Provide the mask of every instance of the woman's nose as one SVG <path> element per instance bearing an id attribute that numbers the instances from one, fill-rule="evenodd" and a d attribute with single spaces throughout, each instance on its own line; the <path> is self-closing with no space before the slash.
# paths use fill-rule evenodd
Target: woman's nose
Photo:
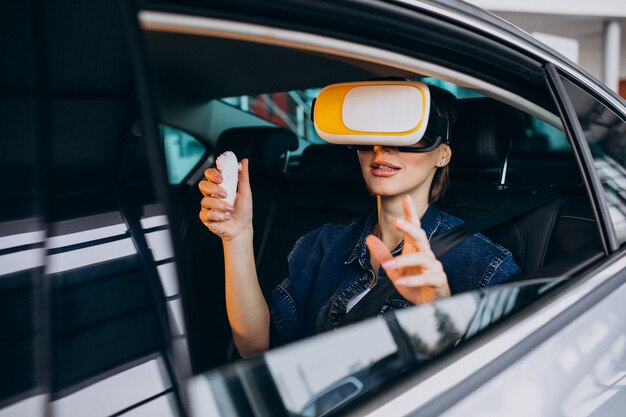
<path id="1" fill-rule="evenodd" d="M 379 145 L 375 145 L 373 148 L 373 151 L 377 154 L 381 154 L 385 152 L 389 152 L 393 150 L 395 148 L 386 146 Z"/>

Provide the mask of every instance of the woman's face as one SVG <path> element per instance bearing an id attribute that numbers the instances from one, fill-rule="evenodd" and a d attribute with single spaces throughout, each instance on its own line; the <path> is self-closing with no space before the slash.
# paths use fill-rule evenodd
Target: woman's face
<path id="1" fill-rule="evenodd" d="M 436 168 L 448 164 L 451 154 L 448 144 L 442 144 L 433 151 L 422 153 L 400 152 L 395 147 L 374 146 L 373 151 L 357 151 L 363 177 L 368 188 L 372 194 L 388 197 L 406 194 L 425 193 L 427 198 Z"/>

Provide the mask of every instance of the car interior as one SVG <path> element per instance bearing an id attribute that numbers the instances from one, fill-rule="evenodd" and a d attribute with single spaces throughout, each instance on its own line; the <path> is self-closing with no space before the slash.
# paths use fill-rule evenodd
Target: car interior
<path id="1" fill-rule="evenodd" d="M 254 212 L 254 248 L 261 287 L 266 294 L 287 275 L 287 255 L 298 237 L 325 223 L 346 221 L 375 210 L 375 200 L 365 189 L 355 152 L 343 146 L 324 144 L 318 139 L 307 137 L 274 114 L 281 111 L 280 106 L 271 107 L 271 94 L 304 98 L 303 92 L 337 82 L 366 80 L 378 77 L 398 77 L 442 84 L 440 79 L 388 65 L 317 52 L 234 39 L 188 34 L 145 31 L 149 54 L 157 73 L 162 123 L 183 130 L 202 143 L 207 153 L 179 184 L 175 185 L 182 217 L 180 234 L 185 247 L 183 255 L 193 271 L 181 281 L 194 373 L 225 363 L 230 338 L 224 303 L 223 261 L 221 241 L 197 220 L 201 195 L 196 187 L 204 172 L 224 150 L 233 150 L 239 159 L 249 158 Z M 458 119 L 451 135 L 452 158 L 449 187 L 437 207 L 465 220 L 476 219 L 523 202 L 533 195 L 549 189 L 556 197 L 543 205 L 483 233 L 510 250 L 523 272 L 521 279 L 568 276 L 588 266 L 604 254 L 588 197 L 584 190 L 577 163 L 565 136 L 549 107 L 540 112 L 519 100 L 517 107 L 493 97 L 494 92 L 462 89 L 457 98 Z"/>
<path id="2" fill-rule="evenodd" d="M 478 219 L 549 189 L 556 197 L 544 205 L 483 233 L 510 250 L 523 270 L 522 280 L 571 277 L 605 255 L 577 162 L 544 85 L 512 85 L 495 78 L 475 83 L 426 66 L 419 68 L 310 45 L 261 43 L 228 35 L 175 33 L 147 28 L 142 33 L 156 92 L 163 147 L 150 141 L 131 52 L 117 1 L 57 2 L 52 5 L 12 0 L 6 8 L 8 35 L 0 37 L 4 60 L 0 70 L 0 124 L 7 139 L 0 155 L 2 191 L 0 198 L 0 311 L 5 319 L 0 324 L 0 409 L 31 398 L 46 411 L 36 415 L 77 415 L 95 407 L 103 416 L 137 412 L 159 401 L 182 410 L 176 368 L 185 368 L 188 348 L 194 375 L 236 359 L 225 309 L 222 243 L 197 219 L 201 195 L 196 185 L 221 152 L 231 150 L 240 158 L 249 158 L 254 205 L 254 247 L 261 288 L 267 293 L 286 276 L 287 256 L 297 238 L 323 223 L 344 221 L 372 212 L 376 201 L 365 189 L 355 151 L 323 143 L 311 134 L 310 107 L 316 90 L 332 83 L 390 77 L 418 80 L 449 89 L 457 98 L 459 116 L 454 132 L 450 187 L 437 206 L 465 220 Z M 173 347 L 182 351 L 174 363 Z"/>

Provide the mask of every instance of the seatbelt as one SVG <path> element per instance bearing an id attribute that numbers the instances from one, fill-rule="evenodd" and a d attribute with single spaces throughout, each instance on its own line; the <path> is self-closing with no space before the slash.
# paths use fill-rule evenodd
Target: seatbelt
<path id="1" fill-rule="evenodd" d="M 553 190 L 546 190 L 494 213 L 488 214 L 462 224 L 432 239 L 430 243 L 433 252 L 438 259 L 470 236 L 490 229 L 522 215 L 557 198 L 561 194 Z M 340 325 L 347 325 L 371 317 L 380 310 L 385 301 L 393 294 L 395 288 L 389 279 L 378 280 L 378 282 L 345 316 Z"/>

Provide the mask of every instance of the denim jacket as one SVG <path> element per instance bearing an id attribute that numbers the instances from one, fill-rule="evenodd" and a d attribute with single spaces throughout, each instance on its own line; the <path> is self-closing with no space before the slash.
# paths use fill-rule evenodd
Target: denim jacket
<path id="1" fill-rule="evenodd" d="M 349 223 L 324 225 L 303 236 L 297 241 L 288 257 L 289 276 L 267 297 L 273 326 L 273 338 L 277 332 L 279 344 L 291 342 L 336 327 L 346 314 L 347 303 L 354 297 L 368 288 L 375 278 L 365 240 L 372 230 L 377 218 L 375 210 L 368 216 L 356 219 Z M 475 234 L 455 247 L 439 259 L 447 275 L 449 287 L 453 294 L 503 283 L 520 274 L 520 269 L 507 249 L 492 242 L 481 234 Z M 431 205 L 421 219 L 421 225 L 429 239 L 464 222 L 442 211 Z M 413 306 L 395 290 L 380 309 L 379 315 L 391 310 Z M 388 279 L 381 267 L 378 273 L 378 279 Z M 391 252 L 396 255 L 402 250 L 403 242 Z"/>

